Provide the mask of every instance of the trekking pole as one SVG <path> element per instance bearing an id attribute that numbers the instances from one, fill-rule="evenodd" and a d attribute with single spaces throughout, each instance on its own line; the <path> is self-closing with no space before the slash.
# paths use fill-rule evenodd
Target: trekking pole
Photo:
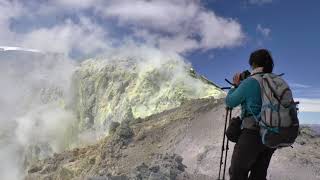
<path id="1" fill-rule="evenodd" d="M 223 180 L 225 180 L 225 175 L 226 169 L 227 159 L 229 147 L 229 140 L 227 139 L 226 147 L 225 156 L 224 166 L 223 175 Z M 232 114 L 232 109 L 229 109 L 229 121 L 231 120 Z M 227 117 L 228 115 L 228 114 L 226 115 Z"/>
<path id="2" fill-rule="evenodd" d="M 225 122 L 224 126 L 223 139 L 221 150 L 220 162 L 219 173 L 218 180 L 220 180 L 221 174 L 221 169 L 223 162 L 223 158 L 225 143 L 225 138 L 226 140 L 225 136 L 227 125 L 228 118 L 230 109 L 227 106 L 226 111 Z M 225 179 L 225 167 L 224 165 L 224 170 L 223 179 Z M 228 140 L 227 142 L 227 150 L 228 148 Z M 230 112 L 230 116 L 231 118 L 231 114 Z M 225 162 L 226 164 L 226 159 Z M 227 151 L 226 152 L 227 154 Z"/>

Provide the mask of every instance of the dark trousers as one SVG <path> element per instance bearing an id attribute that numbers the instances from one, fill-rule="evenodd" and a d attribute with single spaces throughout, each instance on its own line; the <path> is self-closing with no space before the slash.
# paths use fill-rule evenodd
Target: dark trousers
<path id="1" fill-rule="evenodd" d="M 268 167 L 272 156 L 275 150 L 267 147 L 262 144 L 261 139 L 259 132 L 254 130 L 244 129 L 242 132 L 238 141 L 234 147 L 234 150 L 232 156 L 231 165 L 229 171 L 230 176 L 230 180 L 266 180 L 267 172 Z M 250 176 L 248 177 L 249 172 L 250 172 Z"/>

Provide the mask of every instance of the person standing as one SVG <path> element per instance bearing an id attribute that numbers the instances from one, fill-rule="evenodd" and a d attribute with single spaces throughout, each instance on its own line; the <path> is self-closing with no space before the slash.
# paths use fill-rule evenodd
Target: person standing
<path id="1" fill-rule="evenodd" d="M 267 172 L 271 158 L 275 150 L 267 147 L 262 142 L 259 130 L 259 126 L 255 119 L 260 113 L 262 104 L 260 83 L 252 77 L 249 77 L 241 82 L 240 73 L 236 73 L 233 78 L 233 82 L 236 86 L 230 90 L 225 101 L 227 107 L 232 108 L 241 105 L 241 113 L 242 127 L 241 134 L 236 144 L 235 144 L 231 160 L 231 164 L 229 170 L 230 180 L 266 180 Z M 251 53 L 249 60 L 249 63 L 252 69 L 251 76 L 259 74 L 272 73 L 274 67 L 274 63 L 270 52 L 265 49 L 260 49 Z"/>

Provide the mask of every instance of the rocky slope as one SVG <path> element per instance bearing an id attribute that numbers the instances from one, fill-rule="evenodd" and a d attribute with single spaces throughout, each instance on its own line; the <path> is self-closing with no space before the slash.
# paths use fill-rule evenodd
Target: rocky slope
<path id="1" fill-rule="evenodd" d="M 181 107 L 167 111 L 142 119 L 141 118 L 124 121 L 118 126 L 110 130 L 112 134 L 93 146 L 77 149 L 59 154 L 57 154 L 53 157 L 40 162 L 29 169 L 29 175 L 26 179 L 75 179 L 79 178 L 88 179 L 96 177 L 119 176 L 134 177 L 138 175 L 141 168 L 145 168 L 149 171 L 148 167 L 152 168 L 154 165 L 154 161 L 163 156 L 168 159 L 178 164 L 173 167 L 165 167 L 161 170 L 161 165 L 157 167 L 160 174 L 168 179 L 172 176 L 176 176 L 184 171 L 184 165 L 182 165 L 182 158 L 174 154 L 175 151 L 179 151 L 180 145 L 185 139 L 187 131 L 191 128 L 192 121 L 194 121 L 198 115 L 211 110 L 220 104 L 221 100 L 208 99 L 185 102 Z M 142 176 L 148 175 L 148 172 L 143 172 Z M 161 164 L 164 160 L 156 161 Z M 172 165 L 172 162 L 166 164 Z"/>
<path id="2" fill-rule="evenodd" d="M 186 101 L 177 108 L 143 118 L 131 119 L 111 126 L 110 135 L 96 144 L 88 147 L 75 149 L 71 151 L 67 151 L 60 154 L 56 154 L 52 157 L 34 164 L 28 171 L 27 179 L 135 179 L 192 179 L 196 180 L 205 179 L 216 179 L 218 170 L 221 144 L 222 129 L 224 120 L 224 110 L 223 99 L 217 99 L 211 98 Z M 319 152 L 320 138 L 310 128 L 304 127 L 293 149 L 287 148 L 277 150 L 273 158 L 270 166 L 268 178 L 273 180 L 284 179 L 296 180 L 305 179 L 312 180 L 320 178 L 320 150 Z M 234 114 L 238 114 L 237 110 Z"/>
<path id="3" fill-rule="evenodd" d="M 161 56 L 155 59 L 155 53 L 150 53 L 150 56 L 129 56 L 91 59 L 83 62 L 76 68 L 74 63 L 60 57 L 35 54 L 27 52 L 9 54 L 0 54 L 1 63 L 0 70 L 2 83 L 0 104 L 2 108 L 0 125 L 0 179 L 21 179 L 21 171 L 31 163 L 33 164 L 27 171 L 26 179 L 163 179 L 214 179 L 217 174 L 219 163 L 224 113 L 223 98 L 226 94 L 206 79 L 196 74 L 186 62 L 176 57 Z M 298 140 L 293 149 L 287 148 L 276 151 L 269 172 L 269 179 L 319 179 L 319 137 L 310 129 L 304 128 Z M 96 144 L 96 134 L 103 138 Z M 68 88 L 72 78 L 72 91 Z M 83 142 L 93 144 L 84 147 Z M 61 153 L 52 155 L 55 151 Z"/>
<path id="4" fill-rule="evenodd" d="M 175 55 L 165 55 L 161 52 L 141 50 L 139 53 L 122 51 L 103 57 L 91 59 L 79 63 L 71 60 L 60 54 L 53 54 L 22 50 L 18 49 L 11 51 L 0 51 L 0 79 L 2 87 L 0 91 L 0 108 L 0 162 L 0 179 L 7 179 L 20 180 L 24 168 L 34 161 L 45 158 L 61 151 L 91 144 L 108 134 L 109 126 L 113 123 L 142 118 L 174 108 L 191 99 L 210 97 L 223 97 L 225 93 L 203 77 L 196 74 L 182 58 Z"/>
<path id="5" fill-rule="evenodd" d="M 147 116 L 180 106 L 185 100 L 209 97 L 222 97 L 225 95 L 223 91 L 204 78 L 196 74 L 187 63 L 180 59 L 175 59 L 147 60 L 143 58 L 130 57 L 122 58 L 117 57 L 108 59 L 102 58 L 91 59 L 84 61 L 76 71 L 73 77 L 74 101 L 70 104 L 73 106 L 80 124 L 80 131 L 91 129 L 95 131 L 100 131 L 107 132 L 109 125 L 113 122 L 120 122 L 127 119 L 136 118 L 143 118 Z"/>

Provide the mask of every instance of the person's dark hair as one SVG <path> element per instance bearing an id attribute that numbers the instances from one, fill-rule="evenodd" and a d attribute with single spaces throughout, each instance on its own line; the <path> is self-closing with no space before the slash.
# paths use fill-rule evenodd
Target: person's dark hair
<path id="1" fill-rule="evenodd" d="M 258 67 L 263 67 L 263 72 L 267 73 L 271 73 L 273 70 L 274 65 L 273 60 L 271 54 L 268 50 L 264 49 L 260 49 L 251 53 L 249 61 L 249 64 L 252 66 L 254 64 Z"/>

